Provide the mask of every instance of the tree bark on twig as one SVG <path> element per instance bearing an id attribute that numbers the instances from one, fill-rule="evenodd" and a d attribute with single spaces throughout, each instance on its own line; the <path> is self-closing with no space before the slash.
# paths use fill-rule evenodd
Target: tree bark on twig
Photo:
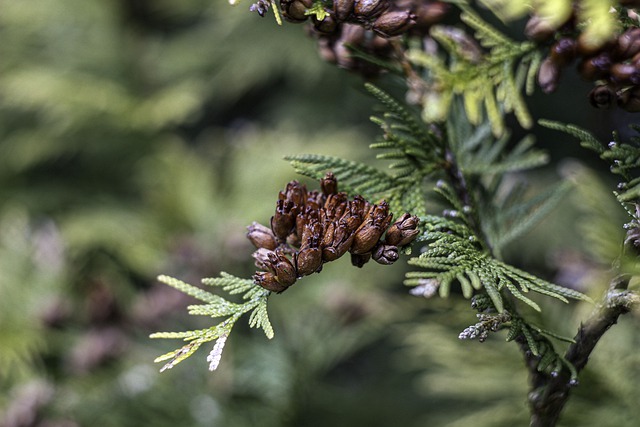
<path id="1" fill-rule="evenodd" d="M 620 315 L 627 313 L 635 306 L 640 305 L 640 295 L 626 289 L 629 281 L 629 276 L 619 276 L 612 281 L 607 292 L 586 321 L 581 324 L 572 344 L 568 348 L 564 357 L 579 372 L 586 366 L 589 357 L 598 342 L 609 328 L 616 323 Z M 571 380 L 570 372 L 563 370 L 555 376 L 551 376 L 543 372 L 537 372 L 536 356 L 525 352 L 525 358 L 530 374 L 530 382 L 531 390 L 528 397 L 531 415 L 530 427 L 551 427 L 555 426 L 570 395 L 570 389 L 578 383 Z"/>

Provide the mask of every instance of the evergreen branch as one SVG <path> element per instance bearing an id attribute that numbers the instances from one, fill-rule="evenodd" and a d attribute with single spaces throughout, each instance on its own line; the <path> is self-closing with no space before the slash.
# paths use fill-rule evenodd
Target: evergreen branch
<path id="1" fill-rule="evenodd" d="M 529 404 L 532 415 L 531 427 L 544 427 L 556 424 L 562 410 L 570 395 L 571 388 L 577 384 L 577 374 L 585 367 L 590 355 L 599 341 L 607 330 L 618 321 L 619 316 L 631 310 L 640 306 L 640 295 L 627 289 L 629 277 L 621 276 L 616 278 L 611 282 L 609 290 L 586 321 L 582 322 L 572 344 L 565 353 L 564 360 L 575 368 L 573 372 L 557 371 L 557 375 L 544 375 L 537 370 L 534 357 L 525 352 L 525 358 L 530 371 L 530 381 L 532 391 L 529 395 Z"/>
<path id="2" fill-rule="evenodd" d="M 214 304 L 219 301 L 219 297 L 206 291 L 184 282 L 178 279 L 164 275 L 160 275 L 157 279 L 161 282 L 170 286 L 186 294 L 191 296 L 204 302 Z"/>
<path id="3" fill-rule="evenodd" d="M 425 232 L 420 240 L 429 242 L 421 255 L 410 259 L 408 263 L 426 270 L 407 273 L 405 283 L 409 286 L 423 285 L 426 279 L 439 288 L 440 297 L 445 297 L 449 295 L 452 282 L 460 284 L 466 297 L 470 297 L 468 284 L 478 283 L 487 291 L 498 311 L 502 312 L 505 305 L 501 293 L 507 291 L 516 298 L 522 301 L 539 312 L 541 307 L 524 294 L 530 291 L 555 298 L 564 302 L 569 298 L 587 301 L 591 301 L 589 297 L 573 290 L 555 285 L 500 261 L 494 258 L 480 247 L 477 238 L 467 226 L 446 218 L 436 217 L 424 218 Z"/>
<path id="4" fill-rule="evenodd" d="M 463 4 L 458 4 L 462 11 L 460 17 L 474 32 L 475 40 L 456 29 L 448 27 L 434 27 L 431 32 L 432 37 L 439 42 L 450 57 L 448 66 L 442 59 L 436 58 L 421 51 L 410 51 L 408 55 L 410 61 L 431 71 L 435 81 L 433 86 L 440 93 L 452 95 L 462 95 L 467 116 L 472 124 L 480 124 L 482 115 L 481 110 L 483 105 L 494 135 L 501 136 L 505 130 L 503 115 L 498 106 L 499 102 L 507 113 L 514 112 L 520 124 L 525 128 L 531 128 L 532 120 L 520 91 L 520 87 L 525 83 L 527 93 L 531 93 L 534 78 L 541 61 L 541 57 L 534 44 L 529 42 L 516 43 L 484 21 L 467 6 Z M 433 97 L 429 93 L 425 98 L 423 116 L 428 120 L 443 120 L 447 115 L 449 104 L 434 107 L 427 101 L 433 101 Z M 487 50 L 488 54 L 483 54 L 480 47 L 474 44 L 476 40 Z M 441 117 L 434 117 L 432 112 L 437 112 Z"/>
<path id="5" fill-rule="evenodd" d="M 210 363 L 210 371 L 217 368 L 227 338 L 236 322 L 243 314 L 250 312 L 249 321 L 250 327 L 261 327 L 268 339 L 272 339 L 274 335 L 267 313 L 267 302 L 270 292 L 255 284 L 251 280 L 238 278 L 223 272 L 220 277 L 203 279 L 202 282 L 207 285 L 219 287 L 231 294 L 245 293 L 242 297 L 244 303 L 233 303 L 217 295 L 168 276 L 160 276 L 158 280 L 207 303 L 188 306 L 189 314 L 194 315 L 203 315 L 213 317 L 227 317 L 224 321 L 210 328 L 180 332 L 160 332 L 149 335 L 153 338 L 174 339 L 182 339 L 190 342 L 173 351 L 164 354 L 156 358 L 154 362 L 169 361 L 162 367 L 161 372 L 171 368 L 189 357 L 204 343 L 217 340 L 207 359 Z"/>
<path id="6" fill-rule="evenodd" d="M 479 322 L 464 329 L 459 335 L 459 339 L 477 339 L 481 342 L 485 341 L 490 333 L 505 329 L 507 330 L 506 341 L 516 341 L 531 358 L 531 364 L 535 366 L 536 372 L 557 375 L 565 366 L 572 375 L 572 378 L 577 378 L 577 373 L 574 367 L 562 356 L 556 352 L 554 346 L 544 335 L 549 335 L 565 341 L 573 341 L 566 338 L 534 326 L 530 324 L 516 312 L 510 304 L 501 312 L 495 313 L 491 297 L 485 293 L 481 293 L 474 296 L 472 300 L 472 307 L 479 311 L 477 315 Z"/>
<path id="7" fill-rule="evenodd" d="M 411 135 L 418 141 L 424 141 L 435 142 L 434 136 L 426 129 L 423 121 L 410 112 L 398 101 L 381 89 L 367 82 L 365 89 L 371 94 L 385 107 L 387 118 L 391 119 L 397 123 L 404 125 Z"/>
<path id="8" fill-rule="evenodd" d="M 398 185 L 391 176 L 373 167 L 360 163 L 330 156 L 307 154 L 308 155 L 287 156 L 285 157 L 292 165 L 296 172 L 314 179 L 321 179 L 327 171 L 331 171 L 341 183 L 341 190 L 351 194 L 359 194 L 368 199 L 373 199 L 387 194 L 391 190 L 398 187 Z"/>
<path id="9" fill-rule="evenodd" d="M 605 150 L 605 149 L 597 138 L 589 132 L 577 126 L 549 120 L 543 119 L 539 120 L 540 125 L 547 128 L 557 130 L 573 136 L 580 141 L 581 146 L 596 152 L 598 154 L 602 154 Z"/>
<path id="10" fill-rule="evenodd" d="M 330 156 L 316 155 L 302 155 L 285 157 L 298 173 L 317 179 L 323 178 L 325 172 L 331 170 L 341 183 L 341 190 L 353 194 L 360 194 L 369 199 L 377 199 L 384 198 L 389 204 L 392 212 L 410 212 L 419 216 L 426 214 L 425 207 L 425 195 L 421 185 L 424 180 L 443 166 L 443 140 L 435 136 L 416 115 L 387 93 L 368 83 L 365 88 L 381 103 L 385 110 L 382 117 L 371 117 L 372 121 L 380 126 L 384 132 L 383 139 L 370 145 L 370 148 L 385 151 L 376 157 L 382 160 L 398 160 L 388 166 L 394 173 L 385 173 L 371 166 Z"/>
<path id="11" fill-rule="evenodd" d="M 491 231 L 486 233 L 490 238 L 492 247 L 499 251 L 508 244 L 529 231 L 542 221 L 566 196 L 572 187 L 569 182 L 562 182 L 526 200 L 522 200 L 523 192 L 519 186 L 513 187 L 513 195 L 510 191 L 504 198 L 502 203 L 498 202 L 485 217 L 493 219 L 490 223 Z"/>

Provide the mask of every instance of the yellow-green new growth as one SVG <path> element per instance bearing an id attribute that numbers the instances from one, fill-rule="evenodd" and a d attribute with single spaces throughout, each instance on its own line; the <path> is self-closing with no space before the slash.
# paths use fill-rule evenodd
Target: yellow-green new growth
<path id="1" fill-rule="evenodd" d="M 262 328 L 267 338 L 271 339 L 274 335 L 273 329 L 268 317 L 267 308 L 267 302 L 270 292 L 258 286 L 251 279 L 242 279 L 223 272 L 220 277 L 203 279 L 203 284 L 218 287 L 230 294 L 242 294 L 243 303 L 233 303 L 217 295 L 172 277 L 162 275 L 158 277 L 159 281 L 175 288 L 205 303 L 188 307 L 189 314 L 210 316 L 214 318 L 228 316 L 225 320 L 214 326 L 205 329 L 180 332 L 160 332 L 151 334 L 150 338 L 181 339 L 189 342 L 177 349 L 157 357 L 154 362 L 169 361 L 162 367 L 161 372 L 170 369 L 193 354 L 202 344 L 216 340 L 215 344 L 207 359 L 210 370 L 215 370 L 218 365 L 227 339 L 236 321 L 244 314 L 250 312 L 249 323 L 250 327 Z"/>

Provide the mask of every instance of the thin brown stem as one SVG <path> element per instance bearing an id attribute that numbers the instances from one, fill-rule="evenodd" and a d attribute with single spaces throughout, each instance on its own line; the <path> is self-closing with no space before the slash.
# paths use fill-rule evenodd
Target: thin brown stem
<path id="1" fill-rule="evenodd" d="M 611 326 L 617 323 L 619 316 L 628 312 L 635 306 L 640 305 L 640 297 L 637 293 L 627 290 L 629 276 L 620 276 L 612 281 L 608 290 L 586 321 L 581 324 L 572 344 L 568 348 L 564 357 L 579 372 L 586 366 L 588 359 L 598 342 Z M 556 376 L 551 376 L 537 371 L 535 356 L 525 352 L 525 361 L 530 371 L 530 384 L 529 403 L 531 414 L 531 427 L 551 427 L 555 426 L 570 395 L 571 388 L 577 384 L 572 380 L 568 371 L 564 370 Z M 520 346 L 524 349 L 524 343 Z"/>

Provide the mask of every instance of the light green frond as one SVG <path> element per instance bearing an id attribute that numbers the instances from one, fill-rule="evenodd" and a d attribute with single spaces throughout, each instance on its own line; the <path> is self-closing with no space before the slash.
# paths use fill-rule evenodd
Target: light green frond
<path id="1" fill-rule="evenodd" d="M 464 101 L 464 106 L 469 122 L 473 124 L 480 124 L 485 113 L 490 123 L 493 134 L 499 136 L 505 132 L 503 113 L 514 113 L 522 127 L 531 128 L 532 120 L 521 93 L 521 88 L 526 84 L 526 92 L 531 93 L 534 79 L 541 60 L 540 54 L 532 42 L 515 42 L 483 20 L 466 5 L 459 5 L 462 10 L 461 19 L 474 33 L 472 38 L 446 27 L 434 27 L 431 32 L 433 38 L 438 41 L 449 57 L 447 65 L 443 60 L 418 50 L 408 52 L 408 58 L 416 65 L 430 70 L 434 80 L 431 91 L 428 91 L 422 104 L 429 110 L 435 109 L 430 98 L 436 94 L 460 95 Z M 445 108 L 441 104 L 437 109 L 437 115 L 432 111 L 424 111 L 422 116 L 443 119 L 447 116 Z M 446 106 L 450 107 L 450 98 Z M 477 41 L 479 46 L 473 44 Z"/>
<path id="2" fill-rule="evenodd" d="M 491 230 L 487 232 L 492 247 L 498 250 L 520 237 L 532 229 L 544 219 L 568 194 L 573 186 L 568 182 L 561 182 L 525 200 L 523 188 L 519 186 L 513 186 L 501 199 L 497 199 L 491 212 L 493 220 L 486 228 Z"/>
<path id="3" fill-rule="evenodd" d="M 262 299 L 258 304 L 252 312 L 249 319 L 249 327 L 262 328 L 267 338 L 272 339 L 274 336 L 274 332 L 268 316 L 267 307 L 267 299 Z"/>
<path id="4" fill-rule="evenodd" d="M 196 287 L 192 285 L 186 283 L 178 279 L 169 276 L 161 275 L 156 279 L 161 282 L 166 284 L 184 293 L 202 301 L 208 303 L 216 303 L 219 297 L 204 290 Z"/>
<path id="5" fill-rule="evenodd" d="M 373 167 L 360 163 L 330 156 L 307 154 L 306 155 L 286 156 L 285 159 L 289 161 L 297 173 L 319 180 L 324 177 L 326 171 L 332 171 L 340 183 L 340 190 L 349 193 L 362 195 L 368 199 L 374 199 L 387 192 L 396 185 L 391 176 Z"/>
<path id="6" fill-rule="evenodd" d="M 205 278 L 200 281 L 205 285 L 221 287 L 223 291 L 227 292 L 230 294 L 240 294 L 256 287 L 251 279 L 244 279 L 236 277 L 225 272 L 221 272 L 220 277 L 212 278 Z"/>
<path id="7" fill-rule="evenodd" d="M 270 292 L 255 284 L 249 279 L 242 279 L 226 273 L 221 273 L 220 277 L 202 279 L 203 284 L 218 287 L 230 294 L 236 294 L 243 293 L 241 303 L 236 303 L 229 301 L 222 297 L 168 276 L 160 276 L 159 280 L 187 294 L 196 297 L 207 304 L 191 305 L 188 308 L 190 315 L 201 315 L 213 317 L 226 317 L 226 319 L 214 326 L 204 329 L 179 332 L 160 332 L 149 335 L 153 338 L 174 339 L 181 339 L 190 343 L 156 358 L 155 362 L 169 360 L 160 371 L 170 369 L 193 354 L 202 344 L 216 340 L 216 344 L 208 358 L 210 369 L 216 369 L 222 353 L 226 339 L 238 319 L 246 313 L 252 311 L 249 317 L 249 326 L 254 327 L 261 327 L 269 339 L 273 337 L 273 331 L 267 315 L 267 302 Z"/>
<path id="8" fill-rule="evenodd" d="M 419 257 L 411 258 L 409 264 L 426 270 L 407 273 L 405 283 L 409 286 L 417 286 L 422 283 L 420 279 L 434 279 L 440 288 L 440 296 L 445 297 L 449 294 L 451 283 L 460 283 L 464 297 L 471 297 L 469 284 L 477 279 L 489 295 L 498 311 L 504 310 L 501 292 L 507 292 L 539 312 L 541 307 L 524 294 L 531 291 L 567 302 L 567 298 L 591 301 L 588 297 L 576 291 L 555 285 L 500 261 L 496 259 L 479 247 L 470 230 L 460 229 L 460 222 L 454 227 L 450 226 L 454 221 L 438 217 L 429 217 L 425 226 L 426 231 L 422 239 L 429 243 Z"/>

